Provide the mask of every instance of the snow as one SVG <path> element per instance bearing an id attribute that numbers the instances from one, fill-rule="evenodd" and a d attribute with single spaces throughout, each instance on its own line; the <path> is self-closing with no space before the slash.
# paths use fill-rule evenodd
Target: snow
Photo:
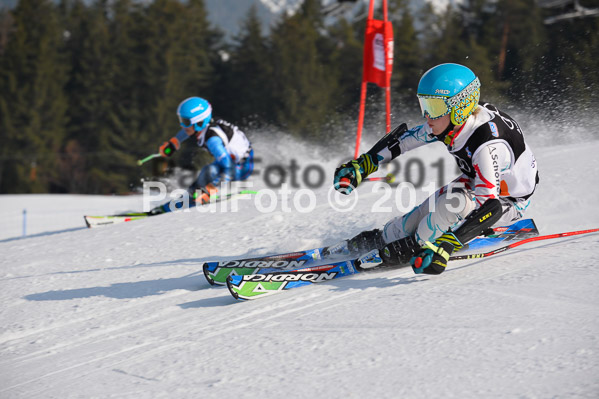
<path id="1" fill-rule="evenodd" d="M 82 214 L 109 213 L 141 209 L 141 196 L 0 195 L 0 302 L 0 398 L 125 398 L 384 397 L 419 398 L 446 397 L 595 398 L 599 396 L 599 311 L 599 262 L 596 252 L 599 234 L 530 243 L 489 259 L 454 262 L 442 276 L 415 276 L 409 268 L 364 274 L 243 303 L 235 301 L 225 288 L 210 287 L 201 273 L 202 262 L 301 249 L 332 243 L 365 229 L 378 226 L 399 213 L 369 212 L 381 195 L 366 184 L 358 190 L 361 199 L 353 212 L 340 214 L 328 207 L 326 197 L 332 171 L 339 160 L 324 160 L 327 184 L 316 191 L 316 208 L 311 212 L 285 211 L 281 203 L 273 213 L 260 213 L 251 200 L 239 200 L 239 212 L 182 212 L 96 229 L 84 229 Z M 533 149 L 540 165 L 541 181 L 527 216 L 534 218 L 543 234 L 599 227 L 596 154 L 599 150 L 599 140 L 555 146 L 532 136 Z M 294 145 L 298 159 L 320 159 L 310 147 Z M 442 149 L 418 154 L 434 161 L 443 155 Z M 27 238 L 22 236 L 22 209 L 27 209 Z M 264 188 L 261 178 L 270 160 L 263 161 L 256 188 Z M 426 166 L 429 178 L 437 171 Z M 445 180 L 453 177 L 448 165 Z"/>

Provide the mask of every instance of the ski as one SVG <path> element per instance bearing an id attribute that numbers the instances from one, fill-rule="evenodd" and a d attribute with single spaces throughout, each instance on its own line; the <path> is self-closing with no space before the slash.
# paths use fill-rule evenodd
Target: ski
<path id="1" fill-rule="evenodd" d="M 85 215 L 84 218 L 86 224 L 88 228 L 96 227 L 115 224 L 137 220 L 143 219 L 152 216 L 146 212 L 140 213 L 134 213 L 118 215 L 104 216 L 93 216 Z"/>
<path id="2" fill-rule="evenodd" d="M 211 285 L 226 285 L 228 275 L 248 275 L 261 273 L 293 270 L 308 267 L 322 261 L 344 260 L 352 256 L 348 251 L 333 255 L 327 255 L 328 246 L 304 251 L 244 259 L 225 261 L 210 261 L 203 264 L 204 276 Z M 498 245 L 503 242 L 537 236 L 538 232 L 533 219 L 523 219 L 509 226 L 498 227 L 485 236 L 481 236 L 470 242 L 468 246 L 462 250 L 462 253 L 470 253 L 484 248 Z"/>
<path id="3" fill-rule="evenodd" d="M 88 228 L 110 225 L 144 219 L 148 217 L 160 215 L 169 212 L 164 209 L 164 204 L 156 207 L 148 212 L 135 212 L 113 215 L 105 215 L 97 216 L 85 215 L 84 220 Z M 210 203 L 220 202 L 231 198 L 234 196 L 238 196 L 250 194 L 257 194 L 257 191 L 249 190 L 243 190 L 236 193 L 231 193 L 221 198 L 218 194 Z M 195 202 L 189 204 L 190 208 L 197 206 Z"/>
<path id="4" fill-rule="evenodd" d="M 376 249 L 358 258 L 316 267 L 283 272 L 266 272 L 262 274 L 230 276 L 227 280 L 227 287 L 234 298 L 241 300 L 248 300 L 294 288 L 326 281 L 348 276 L 366 271 L 377 270 L 386 267 L 404 267 L 409 265 L 384 265 Z M 599 232 L 598 228 L 578 231 L 531 237 L 516 241 L 505 246 L 487 252 L 464 255 L 455 255 L 450 257 L 449 261 L 483 258 L 498 254 L 527 243 L 537 241 Z"/>
<path id="5" fill-rule="evenodd" d="M 254 274 L 261 271 L 276 270 L 292 270 L 306 267 L 314 263 L 315 261 L 324 259 L 327 246 L 308 250 L 261 257 L 243 259 L 226 261 L 212 261 L 203 263 L 203 272 L 206 279 L 211 285 L 225 285 L 229 275 L 233 275 Z"/>
<path id="6" fill-rule="evenodd" d="M 227 286 L 230 292 L 235 299 L 244 300 L 248 300 L 294 288 L 326 281 L 359 273 L 357 259 L 337 262 L 326 265 L 311 267 L 300 270 L 265 272 L 259 274 L 239 275 L 230 275 L 227 279 Z"/>

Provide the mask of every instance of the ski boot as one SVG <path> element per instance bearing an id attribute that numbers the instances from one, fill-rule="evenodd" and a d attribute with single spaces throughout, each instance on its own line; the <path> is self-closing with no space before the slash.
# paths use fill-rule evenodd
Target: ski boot
<path id="1" fill-rule="evenodd" d="M 344 240 L 337 244 L 326 248 L 323 252 L 323 256 L 346 255 L 357 256 L 378 248 L 384 244 L 381 231 L 378 229 L 373 229 L 375 230 L 365 231 L 360 233 L 354 237 L 348 240 Z"/>
<path id="2" fill-rule="evenodd" d="M 195 190 L 191 195 L 191 199 L 198 205 L 202 205 L 206 204 L 210 202 L 210 197 L 218 193 L 218 189 L 211 183 L 210 183 L 205 186 L 200 188 L 199 190 Z"/>
<path id="3" fill-rule="evenodd" d="M 148 214 L 151 216 L 162 214 L 170 211 L 170 209 L 168 210 L 164 210 L 166 209 L 164 208 L 169 206 L 169 203 L 168 203 L 161 205 L 157 206 L 149 211 Z"/>
<path id="4" fill-rule="evenodd" d="M 362 269 L 369 269 L 383 265 L 384 266 L 399 266 L 408 265 L 410 260 L 418 250 L 419 246 L 413 236 L 409 236 L 393 242 L 386 244 L 383 243 L 378 249 L 374 249 L 359 257 L 357 261 L 358 266 Z"/>
<path id="5" fill-rule="evenodd" d="M 409 265 L 410 259 L 415 256 L 420 247 L 414 236 L 408 236 L 385 245 L 379 250 L 380 256 L 385 265 L 394 266 L 400 266 Z"/>

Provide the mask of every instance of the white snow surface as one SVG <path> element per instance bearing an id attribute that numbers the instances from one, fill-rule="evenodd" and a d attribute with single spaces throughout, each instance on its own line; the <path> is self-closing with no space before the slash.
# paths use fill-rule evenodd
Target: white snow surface
<path id="1" fill-rule="evenodd" d="M 455 262 L 440 276 L 415 276 L 409 268 L 368 273 L 245 302 L 236 302 L 225 288 L 209 286 L 201 272 L 202 262 L 305 249 L 328 244 L 380 225 L 400 212 L 371 213 L 372 206 L 381 196 L 366 184 L 358 189 L 361 198 L 353 213 L 336 213 L 327 205 L 326 194 L 337 159 L 324 162 L 328 183 L 316 192 L 316 208 L 313 212 L 284 211 L 280 205 L 273 213 L 260 213 L 253 201 L 239 201 L 239 212 L 180 212 L 98 229 L 84 229 L 82 215 L 141 209 L 141 196 L 113 197 L 69 195 L 0 195 L 0 302 L 0 398 L 348 398 L 599 398 L 599 263 L 597 234 L 535 242 L 486 259 Z M 599 227 L 597 166 L 598 140 L 550 147 L 542 144 L 533 147 L 540 166 L 541 181 L 527 215 L 535 219 L 542 235 Z M 294 145 L 298 159 L 309 159 L 312 149 Z M 27 209 L 27 237 L 21 237 L 23 208 Z M 447 163 L 445 180 L 450 181 L 453 164 Z M 435 160 L 444 155 L 440 152 L 427 153 Z"/>

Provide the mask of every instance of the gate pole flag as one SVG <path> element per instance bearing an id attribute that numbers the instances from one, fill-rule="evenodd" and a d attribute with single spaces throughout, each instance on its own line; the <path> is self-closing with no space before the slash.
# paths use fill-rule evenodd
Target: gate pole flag
<path id="1" fill-rule="evenodd" d="M 367 20 L 363 57 L 363 74 L 361 87 L 360 106 L 355 154 L 356 159 L 359 155 L 359 150 L 362 132 L 367 89 L 367 83 L 373 83 L 385 89 L 386 99 L 386 131 L 389 132 L 391 128 L 390 111 L 390 84 L 393 62 L 393 31 L 391 22 L 388 21 L 387 4 L 387 0 L 383 0 L 383 8 L 384 20 L 373 20 L 374 0 L 370 0 L 369 7 L 369 12 Z"/>

